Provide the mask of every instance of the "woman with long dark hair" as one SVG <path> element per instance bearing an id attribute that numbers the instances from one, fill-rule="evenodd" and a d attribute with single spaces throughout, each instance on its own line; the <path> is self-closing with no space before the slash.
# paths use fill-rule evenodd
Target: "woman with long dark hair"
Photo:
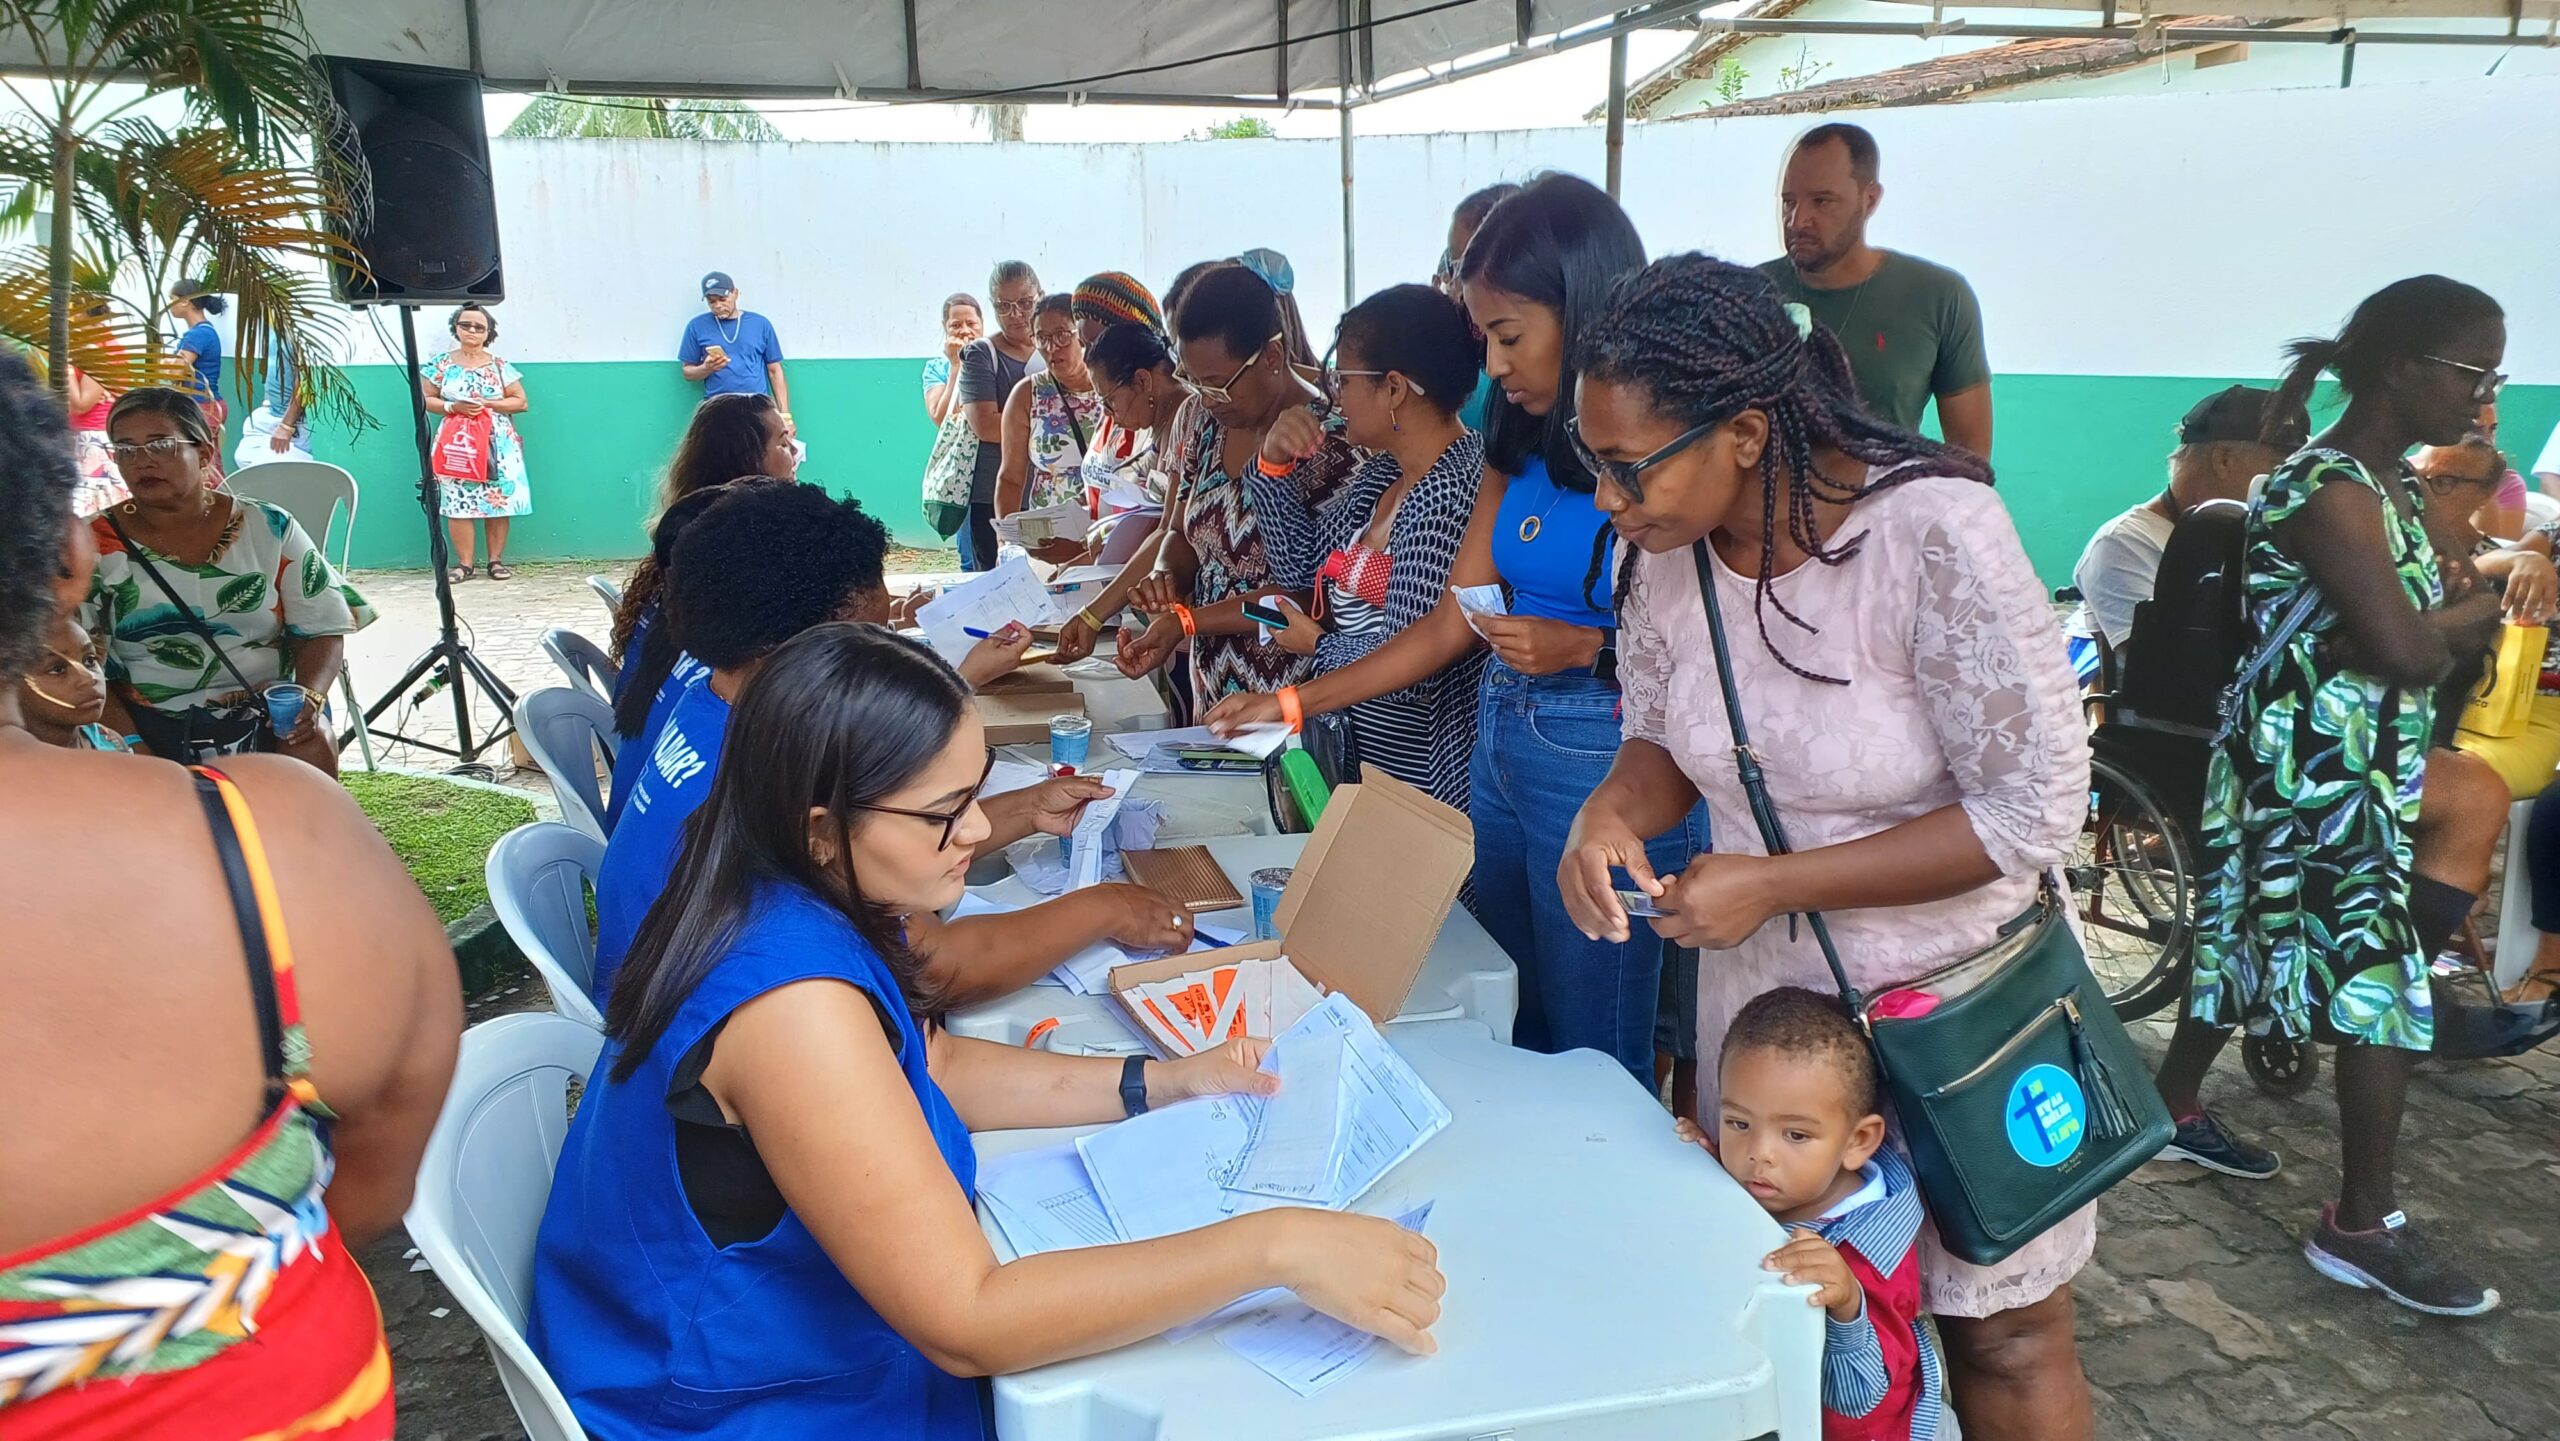
<path id="1" fill-rule="evenodd" d="M 2487 789 L 2490 814 L 2504 806 L 2504 788 L 2477 758 L 2433 750 L 2440 682 L 2488 649 L 2501 618 L 2501 598 L 2460 560 L 2448 573 L 2430 541 L 2405 456 L 2414 446 L 2457 444 L 2497 389 L 2507 330 L 2497 302 L 2471 286 L 2430 274 L 2396 282 L 2362 301 L 2337 337 L 2296 342 L 2279 399 L 2299 407 L 2325 372 L 2336 376 L 2349 401 L 2336 422 L 2273 472 L 2250 510 L 2246 559 L 2250 627 L 2274 658 L 2240 698 L 2229 740 L 2215 748 L 2208 771 L 2191 1015 L 2225 1028 L 2247 1023 L 2300 1042 L 2335 1042 L 2342 1187 L 2304 1244 L 2308 1261 L 2323 1274 L 2433 1315 L 2475 1315 L 2497 1306 L 2499 1294 L 2473 1280 L 2436 1233 L 2410 1224 L 2396 1197 L 2396 1144 L 2411 1067 L 2448 1037 L 2429 984 L 2432 959 L 2467 915 L 2488 870 L 2484 846 L 2430 844 L 2468 790 Z M 2160 1084 L 2174 1111 L 2193 1105 L 2211 1049 L 2194 1058 L 2171 1057 Z M 2288 634 L 2281 622 L 2298 604 L 2312 607 Z"/>
<path id="2" fill-rule="evenodd" d="M 769 394 L 731 392 L 709 397 L 698 404 L 661 485 L 657 506 L 661 515 L 688 495 L 747 476 L 767 476 L 788 480 L 796 478 L 799 460 L 790 424 Z M 610 649 L 617 661 L 624 661 L 640 647 L 643 632 L 657 608 L 662 582 L 657 559 L 644 557 L 625 583 L 611 631 Z"/>
<path id="3" fill-rule="evenodd" d="M 1102 1351 L 1151 1336 L 1264 1286 L 1286 1285 L 1317 1310 L 1422 1352 L 1443 1290 L 1430 1243 L 1380 1218 L 1292 1209 L 1262 1212 L 1171 1237 L 997 1261 L 972 1210 L 976 1163 L 968 1131 L 1089 1124 L 1193 1096 L 1271 1090 L 1254 1040 L 1176 1062 L 1066 1056 L 949 1036 L 908 943 L 907 919 L 955 902 L 987 821 L 976 802 L 992 756 L 960 679 L 923 647 L 870 626 L 831 623 L 777 650 L 742 692 L 728 745 L 757 763 L 718 766 L 664 897 L 650 910 L 607 1006 L 608 1044 L 572 1122 L 535 1250 L 530 1340 L 586 1427 L 596 1435 L 984 1437 L 984 1389 L 968 1381 Z"/>
<path id="4" fill-rule="evenodd" d="M 1630 553 L 1617 587 L 1625 738 L 1607 777 L 1582 807 L 1557 878 L 1567 907 L 1586 934 L 1624 939 L 1631 926 L 1609 872 L 1618 866 L 1668 914 L 1650 924 L 1670 941 L 1700 949 L 1699 1053 L 1712 1056 L 1741 1006 L 1774 986 L 1832 986 L 1820 949 L 1787 916 L 1824 910 L 1852 980 L 1874 992 L 1988 945 L 2072 853 L 2087 809 L 2089 753 L 2077 686 L 2051 607 L 1980 459 L 1878 421 L 1860 405 L 1841 346 L 1756 271 L 1689 254 L 1659 261 L 1621 282 L 1576 338 L 1580 401 L 1569 440 L 1598 479 L 1594 500 Z M 1939 1319 L 1951 1396 L 1966 1435 L 1979 1441 L 2088 1441 L 2092 1405 L 2076 1352 L 2069 1282 L 2092 1252 L 2094 1206 L 1988 1268 L 1957 1261 L 1925 1230 L 1918 1249 L 1922 1300 Z M 1700 586 L 1703 567 L 1729 617 L 1730 664 L 1757 754 L 1797 852 L 1767 856 L 1738 778 Z M 1704 798 L 1718 845 L 1667 879 L 1651 869 L 1643 839 L 1674 823 Z M 1721 1110 L 1713 1068 L 1702 1068 L 1697 1123 L 1718 1134 Z"/>

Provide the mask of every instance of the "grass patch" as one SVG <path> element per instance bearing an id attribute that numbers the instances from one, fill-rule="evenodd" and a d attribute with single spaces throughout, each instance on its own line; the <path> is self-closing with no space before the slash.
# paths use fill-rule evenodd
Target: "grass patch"
<path id="1" fill-rule="evenodd" d="M 344 784 L 393 849 L 445 923 L 451 924 L 486 902 L 485 861 L 497 840 L 514 828 L 538 818 L 531 802 L 520 797 L 429 777 L 388 772 L 348 770 L 342 777 Z"/>

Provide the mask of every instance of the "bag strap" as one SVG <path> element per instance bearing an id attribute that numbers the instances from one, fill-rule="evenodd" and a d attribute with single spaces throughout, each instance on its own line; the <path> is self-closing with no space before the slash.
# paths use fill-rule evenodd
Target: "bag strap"
<path id="1" fill-rule="evenodd" d="M 307 1091 L 307 1051 L 299 1065 L 287 1042 L 288 1028 L 299 1025 L 298 1005 L 293 991 L 291 954 L 283 938 L 280 909 L 276 905 L 263 848 L 259 845 L 245 805 L 226 776 L 208 767 L 193 767 L 191 776 L 213 841 L 248 971 L 267 1089 L 266 1108 L 270 1111 L 302 1082 Z"/>
<path id="2" fill-rule="evenodd" d="M 1087 432 L 1076 410 L 1075 397 L 1062 383 L 1054 387 L 1060 396 L 1062 408 L 1075 439 L 1080 458 L 1091 449 Z"/>
<path id="3" fill-rule="evenodd" d="M 1693 543 L 1693 557 L 1715 657 L 1717 675 L 1735 747 L 1736 765 L 1754 820 L 1768 854 L 1778 856 L 1792 853 L 1749 736 L 1733 674 L 1729 647 L 1707 542 L 1703 539 Z M 1816 910 L 1801 913 L 1828 965 L 1840 995 L 1853 1017 L 1863 1016 L 1863 997 L 1848 978 L 1822 914 Z"/>
<path id="4" fill-rule="evenodd" d="M 2217 746 L 2228 739 L 2236 725 L 2241 701 L 2247 691 L 2275 660 L 2292 638 L 2309 621 L 2321 598 L 2316 590 L 2305 588 L 2280 614 L 2275 625 L 2257 650 L 2221 694 L 2217 703 L 2218 724 L 2212 739 Z"/>
<path id="5" fill-rule="evenodd" d="M 149 559 L 147 551 L 131 538 L 109 509 L 103 514 L 128 555 L 144 572 L 200 639 L 206 643 L 223 666 L 247 694 L 255 696 L 258 692 L 232 660 L 207 622 L 180 596 L 162 573 Z"/>

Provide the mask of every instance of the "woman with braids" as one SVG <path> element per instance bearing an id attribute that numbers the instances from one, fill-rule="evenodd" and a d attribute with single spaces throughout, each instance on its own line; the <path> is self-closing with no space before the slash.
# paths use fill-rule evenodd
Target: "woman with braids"
<path id="1" fill-rule="evenodd" d="M 1098 1124 L 1195 1096 L 1273 1092 L 1258 1039 L 1175 1061 L 1069 1056 L 950 1036 L 938 1023 L 938 988 L 915 952 L 910 924 L 960 899 L 974 850 L 992 830 L 979 798 L 993 757 L 963 681 L 925 648 L 868 625 L 826 623 L 784 642 L 741 688 L 725 746 L 755 763 L 714 766 L 664 894 L 650 907 L 606 1008 L 607 1042 L 568 1131 L 534 1251 L 528 1338 L 588 1434 L 617 1438 L 897 1437 L 904 1441 L 977 1441 L 993 1434 L 984 1378 L 1137 1343 L 1264 1287 L 1285 1286 L 1318 1312 L 1426 1354 L 1444 1285 L 1429 1241 L 1382 1218 L 1300 1208 L 1266 1210 L 1164 1238 L 998 1260 L 975 1217 L 972 1131 Z"/>
<path id="2" fill-rule="evenodd" d="M 15 1441 L 165 1437 L 392 1441 L 394 1382 L 379 1310 L 356 1257 L 400 1222 L 456 1059 L 463 1004 L 443 928 L 379 833 L 337 782 L 282 756 L 232 755 L 205 770 L 48 744 L 24 728 L 19 686 L 0 686 L 0 923 L 16 941 L 0 953 L 0 1043 L 14 1109 L 0 1158 L 0 1435 Z M 93 553 L 72 511 L 76 466 L 63 410 L 15 355 L 0 356 L 0 675 L 25 675 L 61 636 L 62 590 L 89 585 Z M 183 408 L 186 450 L 210 455 L 209 431 L 191 396 L 144 389 L 141 405 Z M 112 827 L 112 849 L 78 842 L 73 817 Z M 199 482 L 152 454 L 156 491 Z"/>
<path id="3" fill-rule="evenodd" d="M 2279 397 L 2298 406 L 2327 371 L 2350 397 L 2339 419 L 2271 474 L 2249 514 L 2245 562 L 2252 633 L 2277 646 L 2273 661 L 2240 698 L 2232 736 L 2209 761 L 2191 1016 L 2226 1028 L 2245 1023 L 2297 1040 L 2335 1042 L 2342 1187 L 2304 1243 L 2308 1262 L 2323 1274 L 2433 1315 L 2477 1315 L 2498 1305 L 2498 1293 L 2471 1279 L 2438 1231 L 2409 1223 L 2395 1196 L 2395 1153 L 2409 1071 L 2423 1053 L 2453 1049 L 2485 1009 L 2443 1007 L 2430 995 L 2431 960 L 2466 916 L 2488 873 L 2487 845 L 2448 843 L 2448 821 L 2506 802 L 2504 786 L 2477 758 L 2429 748 L 2444 679 L 2487 649 L 2501 618 L 2501 598 L 2465 563 L 2441 569 L 2405 456 L 2415 446 L 2457 444 L 2496 390 L 2506 337 L 2502 311 L 2486 293 L 2433 274 L 2388 285 L 2360 303 L 2337 338 L 2296 342 Z M 2160 1086 L 2174 1112 L 2193 1106 L 2212 1046 L 2169 1055 Z M 2299 602 L 2312 605 L 2307 621 L 2278 641 L 2280 622 Z"/>
<path id="4" fill-rule="evenodd" d="M 1277 570 L 1278 556 L 1313 558 L 1313 516 L 1346 482 L 1361 458 L 1343 436 L 1323 394 L 1306 383 L 1291 363 L 1277 290 L 1257 272 L 1239 264 L 1204 271 L 1175 316 L 1181 343 L 1178 373 L 1198 398 L 1173 499 L 1179 518 L 1166 529 L 1165 555 L 1134 558 L 1121 579 L 1142 576 L 1129 592 L 1154 618 L 1144 632 L 1121 631 L 1116 661 L 1133 678 L 1155 670 L 1188 641 L 1196 702 L 1202 710 L 1236 690 L 1269 691 L 1307 679 L 1310 659 L 1256 641 L 1257 624 L 1242 614 L 1242 601 L 1270 589 L 1304 592 L 1313 580 L 1312 570 Z"/>
<path id="5" fill-rule="evenodd" d="M 661 487 L 657 505 L 662 515 L 690 494 L 746 476 L 765 475 L 787 480 L 797 477 L 798 454 L 788 422 L 769 394 L 733 392 L 708 397 L 697 406 Z M 654 556 L 642 560 L 626 581 L 612 627 L 609 649 L 624 669 L 613 696 L 618 708 L 630 684 L 629 659 L 641 651 L 646 631 L 657 610 L 662 583 L 659 560 Z"/>
<path id="6" fill-rule="evenodd" d="M 1579 337 L 1577 439 L 1599 479 L 1594 500 L 1632 553 L 1618 584 L 1625 741 L 1608 776 L 1581 810 L 1557 883 L 1586 933 L 1623 939 L 1631 928 L 1608 871 L 1619 866 L 1668 913 L 1650 924 L 1673 942 L 1703 948 L 1698 1000 L 1701 1053 L 1714 1054 L 1731 1019 L 1752 996 L 1780 985 L 1831 987 L 1821 951 L 1786 916 L 1825 910 L 1852 980 L 1872 989 L 1917 976 L 1985 944 L 2036 895 L 2039 876 L 2071 855 L 2087 806 L 2089 755 L 2074 676 L 2050 605 L 1981 460 L 1878 421 L 1862 408 L 1840 345 L 1755 271 L 1691 254 L 1659 261 L 1624 281 Z M 1973 1441 L 2089 1441 L 2093 1411 L 2075 1349 L 2069 1281 L 2091 1254 L 2095 1217 L 2089 1207 L 1990 1268 L 1961 1263 L 1922 1232 L 1922 1300 L 1939 1317 L 1954 1408 Z M 1768 857 L 1739 782 L 1699 585 L 1702 565 L 1714 574 L 1750 733 L 1798 852 Z M 1672 823 L 1703 796 L 1720 845 L 1672 877 L 1656 873 L 1640 839 Z M 1702 1074 L 1698 1121 L 1714 1133 L 1720 1111 L 1712 1069 Z"/>

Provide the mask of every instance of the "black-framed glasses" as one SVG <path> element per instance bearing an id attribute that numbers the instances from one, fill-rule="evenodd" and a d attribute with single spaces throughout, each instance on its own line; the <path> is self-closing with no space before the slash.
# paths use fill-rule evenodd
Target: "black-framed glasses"
<path id="1" fill-rule="evenodd" d="M 2471 398 L 2474 402 L 2484 404 L 2495 398 L 2509 378 L 2506 374 L 2478 365 L 2427 353 L 2421 358 L 2476 376 Z"/>
<path id="2" fill-rule="evenodd" d="M 1251 369 L 1273 342 L 1282 338 L 1276 333 L 1254 349 L 1253 353 L 1222 383 L 1214 385 L 1189 377 L 1183 377 L 1187 385 L 1206 402 L 1215 405 L 1231 404 L 1233 400 L 1232 389 Z"/>
<path id="3" fill-rule="evenodd" d="M 1642 477 L 1645 472 L 1669 460 L 1709 434 L 1724 422 L 1711 421 L 1692 428 L 1640 460 L 1629 462 L 1604 459 L 1594 453 L 1581 434 L 1578 415 L 1567 427 L 1576 457 L 1585 468 L 1596 477 L 1605 477 L 1639 504 L 1644 499 Z"/>
<path id="4" fill-rule="evenodd" d="M 957 824 L 976 803 L 991 774 L 996 757 L 995 749 L 991 745 L 987 749 L 985 766 L 978 781 L 952 810 L 946 811 L 928 811 L 875 804 L 858 804 L 854 808 L 942 824 L 937 850 L 948 849 Z"/>

